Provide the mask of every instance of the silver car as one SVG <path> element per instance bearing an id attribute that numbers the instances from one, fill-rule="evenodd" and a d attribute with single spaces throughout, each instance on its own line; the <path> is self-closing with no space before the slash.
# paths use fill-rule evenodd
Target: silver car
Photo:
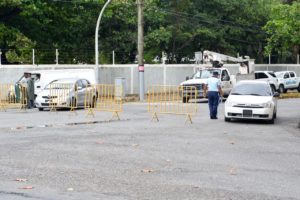
<path id="1" fill-rule="evenodd" d="M 41 111 L 47 108 L 51 108 L 55 107 L 55 109 L 60 108 L 82 108 L 88 106 L 93 107 L 95 104 L 97 96 L 95 88 L 91 84 L 88 80 L 84 79 L 74 78 L 67 78 L 55 80 L 48 84 L 37 96 L 35 102 L 36 107 Z"/>

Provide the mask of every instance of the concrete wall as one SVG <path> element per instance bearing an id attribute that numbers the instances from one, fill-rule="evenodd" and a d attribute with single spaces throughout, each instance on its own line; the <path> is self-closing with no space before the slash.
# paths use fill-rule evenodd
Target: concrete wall
<path id="1" fill-rule="evenodd" d="M 186 76 L 191 76 L 197 69 L 207 65 L 186 64 L 178 65 L 163 65 L 160 64 L 156 65 L 145 65 L 145 90 L 146 92 L 149 86 L 154 84 L 163 85 L 178 85 L 185 80 Z M 108 84 L 114 84 L 115 78 L 122 77 L 126 79 L 126 94 L 137 94 L 139 91 L 139 81 L 137 64 L 130 64 L 126 65 L 99 65 L 99 83 Z M 75 69 L 77 68 L 94 69 L 95 65 L 0 65 L 0 83 L 13 83 L 17 81 L 22 76 L 25 71 L 41 70 L 56 69 Z M 262 65 L 254 65 L 256 71 L 261 70 L 279 71 L 286 70 L 290 70 L 295 71 L 300 77 L 300 65 L 291 65 L 283 64 L 269 65 L 266 64 Z M 224 68 L 225 67 L 229 69 L 230 73 L 234 75 L 238 72 L 239 64 L 225 64 Z"/>

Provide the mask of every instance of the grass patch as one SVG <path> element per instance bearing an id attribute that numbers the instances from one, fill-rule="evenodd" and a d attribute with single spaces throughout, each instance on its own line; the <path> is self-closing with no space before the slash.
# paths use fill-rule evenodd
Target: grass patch
<path id="1" fill-rule="evenodd" d="M 280 94 L 280 99 L 295 98 L 300 98 L 300 93 L 292 92 L 290 93 L 288 93 Z"/>

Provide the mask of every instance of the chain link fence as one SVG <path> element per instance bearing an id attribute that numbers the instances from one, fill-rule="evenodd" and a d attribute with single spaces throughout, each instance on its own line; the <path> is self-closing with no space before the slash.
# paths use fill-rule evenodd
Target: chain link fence
<path id="1" fill-rule="evenodd" d="M 0 49 L 1 64 L 95 64 L 95 51 L 94 47 L 89 49 L 78 49 L 74 50 L 64 49 Z M 191 64 L 196 63 L 195 54 L 188 54 L 188 55 L 184 52 L 176 52 L 174 55 L 161 53 L 158 55 L 152 54 L 150 55 L 146 53 L 144 57 L 145 63 L 150 64 L 159 64 L 163 63 L 170 64 Z M 99 60 L 101 64 L 137 64 L 137 52 L 122 52 L 115 50 L 117 51 L 107 52 L 99 51 Z M 289 55 L 278 55 L 260 56 L 254 59 L 256 64 L 277 64 L 281 63 L 288 64 L 299 64 L 299 55 L 287 54 Z"/>

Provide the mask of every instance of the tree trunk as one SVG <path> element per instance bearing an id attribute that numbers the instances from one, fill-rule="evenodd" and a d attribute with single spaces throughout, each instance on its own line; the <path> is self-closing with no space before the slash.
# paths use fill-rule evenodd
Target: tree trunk
<path id="1" fill-rule="evenodd" d="M 8 60 L 7 61 L 6 53 L 5 49 L 3 52 L 2 50 L 1 59 L 1 64 L 5 64 L 3 65 L 7 64 L 10 64 Z"/>
<path id="2" fill-rule="evenodd" d="M 296 63 L 297 61 L 297 57 L 299 53 L 299 45 L 294 45 L 293 50 L 293 62 Z"/>

